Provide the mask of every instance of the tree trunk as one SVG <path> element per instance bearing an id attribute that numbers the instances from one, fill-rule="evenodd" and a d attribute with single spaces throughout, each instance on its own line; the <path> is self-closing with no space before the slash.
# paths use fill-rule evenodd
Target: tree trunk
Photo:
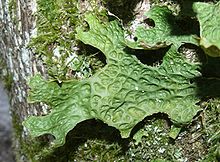
<path id="1" fill-rule="evenodd" d="M 28 115 L 32 114 L 36 114 L 42 112 L 42 106 L 35 104 L 27 104 L 27 94 L 28 88 L 27 84 L 28 78 L 32 76 L 37 73 L 45 74 L 44 68 L 40 62 L 37 62 L 32 53 L 27 47 L 30 37 L 34 34 L 35 24 L 35 19 L 33 14 L 36 10 L 36 4 L 35 0 L 28 1 L 26 0 L 0 0 L 0 58 L 4 63 L 4 70 L 2 71 L 3 79 L 7 82 L 8 88 L 10 88 L 9 92 L 11 108 L 11 112 L 13 125 L 13 146 L 15 151 L 16 161 L 20 162 L 31 161 L 30 156 L 30 150 L 32 149 L 32 145 L 27 146 L 26 139 L 27 134 L 23 127 L 21 123 Z"/>

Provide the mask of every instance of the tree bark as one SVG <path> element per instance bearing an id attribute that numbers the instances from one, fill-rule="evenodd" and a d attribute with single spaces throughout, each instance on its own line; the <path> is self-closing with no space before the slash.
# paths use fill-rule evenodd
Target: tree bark
<path id="1" fill-rule="evenodd" d="M 10 98 L 12 120 L 13 124 L 13 146 L 15 151 L 16 161 L 20 162 L 31 161 L 29 154 L 32 146 L 30 144 L 27 148 L 26 143 L 27 132 L 26 132 L 21 123 L 28 116 L 34 114 L 38 114 L 43 112 L 43 106 L 35 104 L 28 104 L 27 99 L 28 86 L 27 84 L 28 78 L 32 76 L 37 73 L 41 73 L 43 75 L 46 73 L 42 63 L 36 60 L 31 50 L 27 48 L 31 36 L 33 36 L 35 32 L 36 23 L 33 14 L 36 10 L 36 0 L 0 0 L 0 59 L 5 63 L 3 79 L 11 78 L 9 94 Z"/>

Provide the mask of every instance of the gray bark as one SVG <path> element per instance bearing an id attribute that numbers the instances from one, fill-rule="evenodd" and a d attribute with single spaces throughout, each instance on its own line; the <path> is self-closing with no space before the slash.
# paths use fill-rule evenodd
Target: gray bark
<path id="1" fill-rule="evenodd" d="M 0 74 L 4 75 L 3 80 L 8 76 L 12 76 L 9 94 L 10 98 L 11 112 L 13 124 L 13 145 L 15 152 L 16 157 L 16 161 L 31 161 L 31 159 L 28 159 L 28 152 L 24 151 L 23 146 L 26 140 L 27 134 L 21 123 L 28 115 L 38 114 L 43 111 L 41 106 L 27 103 L 27 94 L 28 88 L 27 84 L 28 78 L 32 76 L 37 73 L 45 74 L 43 66 L 41 63 L 36 61 L 33 54 L 27 47 L 30 40 L 30 37 L 34 35 L 35 31 L 35 19 L 33 14 L 36 10 L 36 4 L 35 0 L 0 0 L 0 59 L 4 61 L 5 65 L 4 70 Z"/>

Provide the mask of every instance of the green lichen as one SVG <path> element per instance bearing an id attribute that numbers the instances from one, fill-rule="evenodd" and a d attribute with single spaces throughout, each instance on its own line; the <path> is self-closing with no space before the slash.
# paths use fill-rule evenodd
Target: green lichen
<path id="1" fill-rule="evenodd" d="M 30 130 L 31 135 L 34 137 L 46 134 L 53 134 L 55 138 L 50 149 L 39 150 L 45 146 L 48 148 L 47 144 L 42 145 L 36 144 L 36 149 L 30 151 L 31 157 L 37 161 L 73 161 L 77 160 L 94 161 L 118 161 L 135 160 L 140 159 L 160 161 L 164 161 L 169 160 L 173 161 L 186 159 L 184 155 L 183 147 L 174 147 L 169 142 L 169 133 L 170 128 L 166 129 L 158 123 L 154 124 L 149 130 L 147 125 L 144 130 L 137 131 L 135 134 L 130 134 L 135 126 L 147 116 L 161 112 L 167 114 L 175 126 L 181 126 L 192 121 L 192 119 L 200 109 L 196 104 L 199 100 L 197 85 L 191 80 L 201 75 L 197 70 L 201 67 L 197 63 L 191 62 L 184 58 L 183 54 L 176 52 L 178 47 L 186 42 L 196 43 L 191 34 L 181 39 L 174 39 L 172 31 L 163 32 L 165 40 L 159 40 L 159 42 L 167 41 L 166 46 L 172 44 L 177 45 L 171 47 L 164 57 L 162 65 L 155 67 L 148 66 L 141 64 L 133 54 L 131 49 L 127 49 L 121 24 L 117 21 L 111 21 L 113 18 L 108 19 L 105 9 L 94 7 L 94 4 L 101 3 L 101 1 L 91 1 L 89 6 L 83 9 L 75 4 L 79 4 L 75 0 L 49 1 L 38 0 L 38 11 L 37 15 L 38 33 L 37 37 L 33 38 L 30 46 L 34 49 L 38 57 L 42 58 L 46 64 L 50 78 L 48 82 L 38 75 L 29 80 L 31 88 L 29 102 L 44 102 L 50 106 L 51 112 L 44 116 L 28 118 L 23 124 Z M 134 146 L 126 156 L 121 156 L 121 148 L 118 144 L 109 144 L 102 140 L 90 140 L 84 144 L 80 144 L 79 147 L 64 147 L 70 143 L 77 145 L 76 141 L 77 137 L 72 139 L 73 143 L 67 140 L 65 144 L 64 143 L 69 131 L 76 128 L 83 121 L 94 118 L 105 122 L 105 123 L 118 129 L 123 137 L 133 137 L 142 143 L 137 152 L 135 143 Z M 155 7 L 155 11 L 161 11 L 162 18 L 164 13 L 168 13 L 168 17 L 171 17 L 171 24 L 165 22 L 163 25 L 169 29 L 173 27 L 177 27 L 171 12 L 165 7 Z M 72 74 L 78 72 L 82 73 L 86 79 L 78 80 L 72 78 L 77 78 Z M 107 65 L 94 56 L 104 54 Z M 95 11 L 92 14 L 84 13 L 86 9 Z M 160 125 L 162 129 L 158 132 L 153 129 Z M 156 17 L 151 17 L 156 21 L 165 19 Z M 114 6 L 123 6 L 125 1 L 121 4 L 115 3 Z M 38 156 L 33 156 L 33 152 L 42 153 Z M 81 52 L 74 50 L 76 46 L 80 48 Z M 139 40 L 142 33 L 141 31 L 137 36 Z M 107 6 L 110 1 L 106 1 L 103 3 Z M 148 30 L 141 28 L 144 34 Z M 74 53 L 74 59 L 68 60 Z M 154 143 L 148 144 L 149 141 L 154 142 L 158 142 L 156 145 Z M 148 135 L 147 140 L 141 137 Z M 163 153 L 157 154 L 158 150 Z M 119 156 L 112 156 L 116 154 L 120 154 Z M 92 46 L 100 50 L 93 49 Z M 174 133 L 175 138 L 178 133 Z M 155 138 L 160 138 L 159 142 Z M 150 39 L 146 37 L 142 39 Z M 216 152 L 211 150 L 211 153 Z M 66 155 L 59 157 L 62 154 Z M 87 55 L 91 53 L 94 55 Z M 216 145 L 214 147 L 216 151 Z"/>
<path id="2" fill-rule="evenodd" d="M 107 65 L 92 77 L 81 81 L 73 80 L 63 83 L 61 87 L 55 82 L 48 82 L 37 75 L 31 79 L 29 85 L 32 87 L 29 99 L 30 102 L 46 102 L 52 109 L 51 113 L 45 116 L 37 117 L 31 117 L 23 123 L 31 132 L 32 136 L 38 136 L 47 133 L 53 134 L 55 138 L 53 147 L 56 147 L 64 144 L 66 134 L 79 123 L 85 120 L 95 118 L 105 122 L 109 125 L 115 127 L 120 130 L 122 137 L 129 137 L 130 132 L 135 125 L 146 117 L 159 112 L 166 113 L 177 126 L 183 124 L 190 122 L 199 109 L 195 104 L 200 100 L 195 96 L 196 90 L 195 85 L 190 84 L 190 79 L 200 75 L 198 71 L 198 64 L 191 64 L 180 54 L 175 52 L 175 47 L 171 47 L 164 58 L 163 63 L 160 67 L 152 67 L 143 65 L 133 56 L 125 51 L 123 31 L 119 26 L 117 21 L 113 21 L 109 23 L 103 24 L 93 14 L 87 14 L 86 19 L 90 26 L 90 30 L 86 32 L 79 28 L 77 30 L 77 37 L 86 44 L 89 44 L 100 49 L 105 55 L 107 59 Z"/>
<path id="3" fill-rule="evenodd" d="M 137 49 L 158 49 L 164 47 L 166 47 L 172 44 L 176 46 L 178 48 L 183 44 L 185 43 L 198 44 L 196 38 L 195 40 L 195 35 L 191 34 L 192 32 L 193 31 L 188 31 L 181 29 L 177 22 L 177 18 L 173 15 L 171 10 L 170 10 L 165 6 L 153 6 L 149 12 L 145 13 L 145 16 L 149 19 L 151 19 L 154 23 L 153 27 L 149 29 L 146 29 L 146 25 L 144 24 L 139 25 L 135 31 L 134 35 L 136 39 L 136 41 L 128 44 L 129 47 Z"/>
<path id="4" fill-rule="evenodd" d="M 205 52 L 207 54 L 213 57 L 220 57 L 220 31 L 219 27 L 220 23 L 220 17 L 218 13 L 218 12 L 220 9 L 220 2 L 219 2 L 215 4 L 198 2 L 193 4 L 193 8 L 194 10 L 197 14 L 198 19 L 200 23 L 200 44 L 203 49 Z"/>

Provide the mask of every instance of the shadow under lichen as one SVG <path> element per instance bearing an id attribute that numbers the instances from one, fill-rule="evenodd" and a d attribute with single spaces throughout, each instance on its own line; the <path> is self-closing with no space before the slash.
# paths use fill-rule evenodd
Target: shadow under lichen
<path id="1" fill-rule="evenodd" d="M 53 153 L 48 156 L 46 156 L 40 161 L 55 162 L 63 162 L 70 161 L 68 162 L 81 161 L 114 161 L 125 160 L 126 156 L 123 156 L 129 141 L 128 139 L 122 139 L 118 130 L 105 124 L 101 121 L 96 120 L 92 118 L 91 120 L 87 120 L 78 124 L 75 128 L 68 133 L 66 137 L 66 143 L 60 147 L 55 149 Z"/>

